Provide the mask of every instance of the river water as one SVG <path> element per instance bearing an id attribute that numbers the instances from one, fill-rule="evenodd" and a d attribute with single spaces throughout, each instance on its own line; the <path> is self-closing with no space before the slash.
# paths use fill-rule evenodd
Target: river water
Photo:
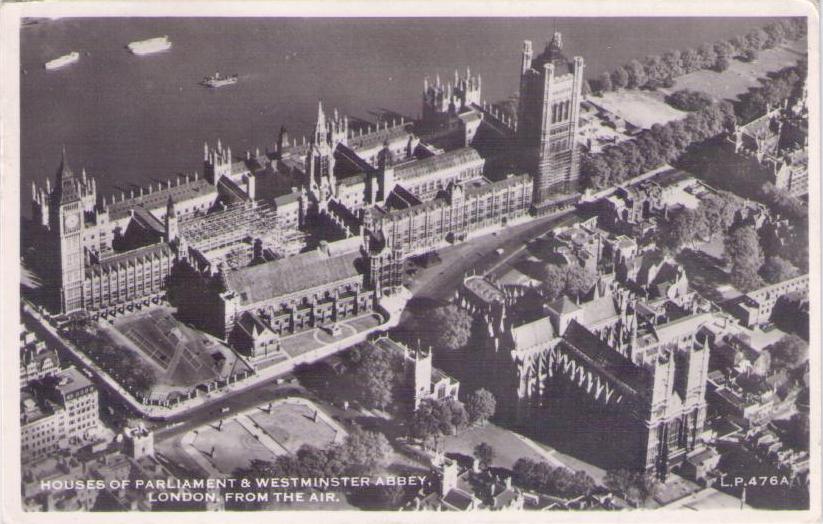
<path id="1" fill-rule="evenodd" d="M 315 118 L 317 101 L 354 117 L 373 119 L 373 113 L 387 108 L 415 118 L 420 111 L 423 76 L 451 78 L 455 67 L 483 75 L 483 97 L 490 101 L 505 99 L 517 91 L 520 50 L 523 39 L 531 39 L 539 50 L 555 30 L 562 31 L 566 54 L 584 56 L 589 78 L 632 59 L 728 38 L 773 21 L 765 18 L 689 18 L 435 19 L 319 19 L 135 18 L 77 19 L 48 20 L 21 29 L 21 201 L 23 214 L 28 216 L 31 180 L 42 182 L 57 169 L 60 147 L 65 144 L 72 167 L 83 167 L 98 180 L 98 191 L 105 194 L 202 168 L 202 143 L 220 138 L 236 152 L 272 146 L 281 123 L 296 137 L 309 132 Z M 140 57 L 131 55 L 124 46 L 131 41 L 167 35 L 174 45 L 168 52 Z M 203 88 L 197 82 L 216 71 L 241 75 L 239 84 L 214 90 Z M 45 71 L 42 63 L 74 50 L 81 52 L 80 62 L 59 70 Z"/>

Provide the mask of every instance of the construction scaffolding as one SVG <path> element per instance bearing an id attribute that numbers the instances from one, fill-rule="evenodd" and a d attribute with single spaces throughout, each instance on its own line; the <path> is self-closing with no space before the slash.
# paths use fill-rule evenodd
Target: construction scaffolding
<path id="1" fill-rule="evenodd" d="M 264 245 L 275 246 L 279 245 L 281 233 L 277 223 L 277 212 L 270 205 L 262 203 L 243 202 L 227 206 L 222 210 L 181 222 L 179 229 L 181 237 L 185 239 L 190 248 L 205 252 L 228 247 L 240 243 L 252 243 L 257 239 L 261 239 Z"/>

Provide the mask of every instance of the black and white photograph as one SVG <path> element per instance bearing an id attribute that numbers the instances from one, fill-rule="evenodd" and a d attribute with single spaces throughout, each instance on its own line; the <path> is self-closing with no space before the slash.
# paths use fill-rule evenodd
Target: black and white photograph
<path id="1" fill-rule="evenodd" d="M 210 514 L 281 512 L 391 512 L 419 522 L 419 512 L 496 512 L 509 523 L 539 511 L 584 513 L 607 520 L 611 512 L 726 511 L 732 520 L 785 509 L 770 521 L 820 519 L 819 175 L 817 14 L 809 4 L 789 2 L 787 12 L 750 6 L 733 15 L 635 13 L 579 16 L 574 9 L 525 15 L 408 11 L 403 16 L 316 10 L 259 15 L 194 9 L 184 15 L 78 11 L 4 12 L 4 37 L 4 104 L 19 112 L 19 126 L 5 126 L 20 148 L 2 147 L 4 234 L 18 250 L 4 252 L 4 440 L 4 508 L 18 508 L 8 522 L 36 522 L 39 515 L 73 512 Z"/>

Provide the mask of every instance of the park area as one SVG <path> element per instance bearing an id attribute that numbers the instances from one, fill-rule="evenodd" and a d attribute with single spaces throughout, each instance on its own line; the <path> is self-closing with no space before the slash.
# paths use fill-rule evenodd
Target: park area
<path id="1" fill-rule="evenodd" d="M 589 99 L 592 103 L 610 113 L 616 115 L 621 119 L 639 128 L 650 128 L 655 124 L 664 124 L 670 121 L 684 118 L 686 113 L 672 107 L 665 102 L 662 92 L 654 92 L 642 90 L 620 90 L 604 93 L 599 96 L 594 96 Z"/>
<path id="2" fill-rule="evenodd" d="M 760 85 L 761 79 L 766 78 L 768 74 L 796 64 L 806 54 L 801 42 L 790 44 L 759 52 L 756 59 L 750 62 L 731 60 L 728 69 L 722 72 L 704 69 L 674 78 L 674 85 L 670 88 L 661 88 L 655 91 L 632 89 L 622 89 L 588 97 L 589 101 L 606 112 L 615 115 L 624 121 L 640 128 L 650 128 L 655 124 L 662 124 L 685 117 L 687 113 L 674 108 L 665 102 L 665 97 L 677 91 L 686 89 L 707 93 L 719 100 L 735 101 L 739 96 Z"/>
<path id="3" fill-rule="evenodd" d="M 739 60 L 731 60 L 728 69 L 721 73 L 709 70 L 700 70 L 676 78 L 674 85 L 671 89 L 660 91 L 666 94 L 684 89 L 706 92 L 720 100 L 724 99 L 733 101 L 739 96 L 760 84 L 760 79 L 765 78 L 769 72 L 773 72 L 796 64 L 799 59 L 805 57 L 805 40 L 788 45 L 784 45 L 759 52 L 756 59 L 750 63 Z"/>
<path id="4" fill-rule="evenodd" d="M 303 444 L 324 449 L 342 441 L 346 434 L 345 430 L 334 422 L 313 403 L 304 399 L 290 398 L 261 405 L 234 416 L 204 425 L 190 432 L 179 441 L 188 457 L 207 473 L 230 475 L 239 468 L 246 468 L 255 460 L 274 462 L 279 455 L 295 454 Z"/>
<path id="5" fill-rule="evenodd" d="M 215 338 L 189 327 L 175 318 L 172 309 L 167 307 L 158 307 L 118 318 L 113 324 L 103 323 L 101 334 L 117 347 L 135 354 L 153 370 L 155 380 L 147 396 L 152 399 L 165 400 L 177 393 L 186 394 L 198 385 L 225 379 L 230 376 L 251 370 L 247 364 L 232 351 Z"/>
<path id="6" fill-rule="evenodd" d="M 322 416 L 315 416 L 318 408 L 311 405 L 294 403 L 284 403 L 274 406 L 268 413 L 263 406 L 245 415 L 290 453 L 295 453 L 302 445 L 307 444 L 321 449 L 330 446 L 335 440 L 337 433 L 337 429 L 329 425 Z"/>

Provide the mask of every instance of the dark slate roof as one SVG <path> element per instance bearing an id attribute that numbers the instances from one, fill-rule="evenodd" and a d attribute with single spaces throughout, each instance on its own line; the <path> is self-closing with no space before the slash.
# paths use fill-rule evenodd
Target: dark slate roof
<path id="1" fill-rule="evenodd" d="M 136 207 L 134 210 L 134 217 L 143 227 L 156 233 L 161 235 L 165 233 L 165 225 L 161 222 L 151 213 L 142 207 Z"/>
<path id="2" fill-rule="evenodd" d="M 225 276 L 227 289 L 237 292 L 243 305 L 247 305 L 261 302 L 303 290 L 335 283 L 359 275 L 356 262 L 361 256 L 357 251 L 330 258 L 318 251 L 313 251 L 229 272 Z"/>
<path id="3" fill-rule="evenodd" d="M 408 123 L 385 129 L 381 129 L 377 131 L 359 136 L 355 135 L 347 139 L 348 147 L 354 151 L 369 149 L 383 145 L 387 141 L 390 143 L 401 141 L 407 141 L 412 134 L 407 127 L 411 125 Z"/>
<path id="4" fill-rule="evenodd" d="M 610 347 L 576 321 L 572 320 L 563 335 L 562 340 L 566 347 L 572 349 L 610 379 L 615 384 L 631 394 L 645 395 L 651 383 L 651 378 L 649 372 L 635 364 Z"/>
<path id="5" fill-rule="evenodd" d="M 278 196 L 274 198 L 275 207 L 278 208 L 295 202 L 299 200 L 300 196 L 300 192 L 291 192 L 286 194 Z"/>
<path id="6" fill-rule="evenodd" d="M 573 313 L 581 308 L 567 296 L 564 295 L 547 305 L 554 311 L 560 314 L 564 314 Z"/>
<path id="7" fill-rule="evenodd" d="M 91 265 L 86 268 L 86 274 L 93 272 L 104 272 L 119 264 L 125 265 L 138 260 L 143 260 L 154 256 L 165 257 L 172 256 L 172 250 L 170 245 L 164 242 L 160 242 L 152 245 L 142 247 L 103 259 L 99 264 Z"/>
<path id="8" fill-rule="evenodd" d="M 531 183 L 531 177 L 526 174 L 521 174 L 517 175 L 511 175 L 504 179 L 499 181 L 477 184 L 465 184 L 465 195 L 479 195 L 491 192 L 503 190 L 522 183 Z"/>
<path id="9" fill-rule="evenodd" d="M 423 176 L 438 171 L 452 168 L 459 165 L 477 161 L 482 161 L 480 154 L 473 148 L 469 147 L 465 147 L 405 164 L 395 167 L 395 178 L 398 180 L 411 179 Z"/>
<path id="10" fill-rule="evenodd" d="M 127 216 L 132 208 L 141 206 L 149 210 L 165 207 L 170 196 L 179 208 L 188 200 L 205 195 L 216 194 L 217 188 L 203 178 L 199 179 L 177 185 L 172 184 L 171 187 L 164 187 L 157 191 L 111 203 L 108 207 L 111 219 L 115 220 Z"/>
<path id="11" fill-rule="evenodd" d="M 542 70 L 544 64 L 550 63 L 554 65 L 555 69 L 555 76 L 565 75 L 573 72 L 573 67 L 571 63 L 562 52 L 562 45 L 559 41 L 559 34 L 556 34 L 554 38 L 547 44 L 543 52 L 532 60 L 532 68 L 538 70 Z"/>

